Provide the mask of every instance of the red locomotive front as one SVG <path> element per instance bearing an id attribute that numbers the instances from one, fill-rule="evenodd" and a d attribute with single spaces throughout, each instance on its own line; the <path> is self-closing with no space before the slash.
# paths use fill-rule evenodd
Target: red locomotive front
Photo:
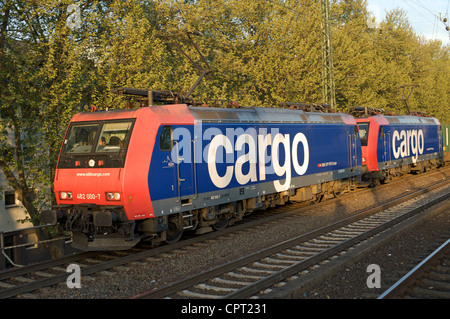
<path id="1" fill-rule="evenodd" d="M 186 105 L 173 105 L 168 108 L 164 106 L 131 110 L 121 110 L 79 113 L 72 118 L 62 145 L 54 180 L 54 190 L 57 203 L 57 210 L 44 213 L 41 218 L 44 223 L 64 223 L 63 228 L 73 232 L 73 247 L 87 250 L 127 249 L 135 245 L 142 238 L 136 237 L 138 222 L 147 221 L 144 228 L 147 233 L 157 233 L 163 231 L 167 221 L 161 220 L 156 221 L 150 196 L 148 174 L 158 128 L 165 123 L 193 123 L 192 117 L 186 116 L 189 112 Z"/>
<path id="2" fill-rule="evenodd" d="M 384 125 L 389 125 L 384 116 L 380 115 L 381 116 L 374 116 L 366 118 L 356 118 L 357 125 L 358 125 L 361 142 L 362 163 L 363 167 L 363 173 L 379 171 L 377 152 L 378 146 L 378 142 L 380 127 Z"/>

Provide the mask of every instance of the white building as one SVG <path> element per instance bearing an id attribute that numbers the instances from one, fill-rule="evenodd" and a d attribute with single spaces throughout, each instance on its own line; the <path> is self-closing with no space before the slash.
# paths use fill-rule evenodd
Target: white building
<path id="1" fill-rule="evenodd" d="M 33 226 L 31 222 L 21 223 L 17 221 L 26 219 L 26 210 L 23 205 L 18 199 L 17 195 L 13 188 L 9 185 L 8 181 L 2 169 L 0 167 L 0 232 L 7 232 L 25 228 L 32 227 Z M 7 134 L 6 140 L 5 142 L 11 145 L 14 145 L 13 135 L 8 127 L 6 130 Z M 0 128 L 2 127 L 1 118 L 0 116 Z M 25 159 L 24 161 L 25 163 L 30 159 Z"/>
<path id="2" fill-rule="evenodd" d="M 7 232 L 20 229 L 31 227 L 33 226 L 31 222 L 22 223 L 17 221 L 26 219 L 26 211 L 22 203 L 18 200 L 17 195 L 13 189 L 9 186 L 7 181 L 0 169 L 0 189 L 2 189 L 0 203 L 0 232 Z"/>

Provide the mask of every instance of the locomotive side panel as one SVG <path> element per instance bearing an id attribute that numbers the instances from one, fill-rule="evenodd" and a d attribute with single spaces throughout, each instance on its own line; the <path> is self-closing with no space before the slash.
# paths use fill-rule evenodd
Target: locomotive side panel
<path id="1" fill-rule="evenodd" d="M 394 161 L 398 160 L 402 163 L 411 164 L 415 164 L 422 161 L 425 161 L 441 157 L 441 149 L 438 126 L 434 125 L 390 125 L 388 130 L 382 135 L 386 135 L 385 140 L 387 145 L 386 149 L 390 151 L 385 153 L 383 148 L 378 148 L 378 157 L 382 163 L 382 161 Z"/>
<path id="2" fill-rule="evenodd" d="M 361 165 L 360 143 L 355 125 L 337 124 L 224 123 L 204 123 L 196 126 L 161 126 L 158 131 L 160 145 L 155 145 L 149 175 L 149 186 L 156 216 L 159 216 L 233 202 L 243 199 L 282 192 L 291 192 L 298 188 L 361 175 Z M 167 135 L 165 131 L 171 131 L 174 141 L 163 142 Z"/>

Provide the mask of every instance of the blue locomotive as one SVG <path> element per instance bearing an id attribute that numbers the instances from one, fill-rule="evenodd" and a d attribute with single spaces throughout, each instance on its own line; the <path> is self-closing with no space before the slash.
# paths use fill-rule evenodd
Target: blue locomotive
<path id="1" fill-rule="evenodd" d="M 41 218 L 48 223 L 60 222 L 65 229 L 73 232 L 73 246 L 85 250 L 127 249 L 143 238 L 171 243 L 178 240 L 185 230 L 194 230 L 200 234 L 214 229 L 219 230 L 257 209 L 281 205 L 288 201 L 319 201 L 326 195 L 336 195 L 357 187 L 362 171 L 360 140 L 356 120 L 348 114 L 310 112 L 278 108 L 208 108 L 177 104 L 145 107 L 132 110 L 118 110 L 80 113 L 71 120 L 61 150 L 54 185 L 58 208 Z"/>
<path id="2" fill-rule="evenodd" d="M 366 180 L 386 182 L 393 177 L 412 172 L 419 173 L 440 166 L 443 162 L 443 140 L 442 127 L 437 119 L 429 117 L 409 116 L 391 116 L 378 115 L 365 118 L 356 119 L 360 130 L 362 146 L 362 153 L 363 175 Z"/>
<path id="3" fill-rule="evenodd" d="M 188 111 L 194 118 L 195 125 L 162 125 L 157 134 L 168 139 L 160 144 L 166 145 L 153 152 L 148 176 L 153 208 L 156 216 L 177 213 L 181 214 L 177 232 L 171 234 L 170 238 L 179 238 L 183 229 L 195 229 L 198 233 L 209 231 L 211 227 L 218 229 L 256 209 L 282 204 L 288 201 L 319 201 L 326 194 L 338 194 L 356 187 L 361 171 L 361 150 L 356 123 L 353 117 L 343 114 L 310 113 L 298 110 L 267 108 L 248 108 L 236 109 L 189 107 Z"/>

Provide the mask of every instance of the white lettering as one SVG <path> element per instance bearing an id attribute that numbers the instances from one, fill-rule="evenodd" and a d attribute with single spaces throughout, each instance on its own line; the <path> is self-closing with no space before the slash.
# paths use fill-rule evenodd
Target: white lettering
<path id="1" fill-rule="evenodd" d="M 284 135 L 280 133 L 277 133 L 274 138 L 272 148 L 272 162 L 274 170 L 276 175 L 280 176 L 286 175 L 286 177 L 284 185 L 280 183 L 280 180 L 274 180 L 274 186 L 277 192 L 280 192 L 288 189 L 290 184 L 291 176 L 291 165 L 290 160 L 291 156 L 290 151 L 290 138 L 289 134 Z M 284 150 L 285 158 L 283 167 L 280 165 L 279 158 L 279 148 L 280 144 L 284 144 Z"/>
<path id="2" fill-rule="evenodd" d="M 219 176 L 216 165 L 216 161 L 217 151 L 219 147 L 224 147 L 227 154 L 229 153 L 233 153 L 233 149 L 230 140 L 225 136 L 221 134 L 214 137 L 209 145 L 208 154 L 208 170 L 212 181 L 216 187 L 221 188 L 225 188 L 230 183 L 233 176 L 233 166 L 227 166 L 225 176 Z M 221 158 L 219 162 L 221 162 Z"/>
<path id="3" fill-rule="evenodd" d="M 402 140 L 401 144 L 400 145 L 400 150 L 401 148 L 400 154 L 403 158 L 404 157 L 408 156 L 407 145 L 407 140 L 406 133 L 403 129 L 400 133 L 400 137 Z"/>
<path id="4" fill-rule="evenodd" d="M 407 140 L 406 138 L 407 144 L 407 156 L 410 156 L 411 155 L 410 151 L 411 141 L 412 131 L 410 130 L 408 130 L 406 136 L 407 134 Z"/>
<path id="5" fill-rule="evenodd" d="M 418 158 L 418 151 L 417 130 L 415 130 L 411 132 L 410 143 L 410 148 L 415 160 L 419 159 Z"/>
<path id="6" fill-rule="evenodd" d="M 69 15 L 66 21 L 66 24 L 72 31 L 81 27 L 81 22 L 82 24 L 81 17 L 81 11 L 80 7 L 76 4 L 70 4 L 67 8 L 67 14 L 69 14 Z"/>
<path id="7" fill-rule="evenodd" d="M 182 128 L 178 128 L 172 132 L 172 139 L 177 140 L 181 138 L 172 149 L 171 156 L 173 161 L 179 164 L 182 162 L 191 163 L 191 156 L 192 158 L 191 149 L 191 135 L 188 129 L 180 127 Z"/>
<path id="8" fill-rule="evenodd" d="M 309 147 L 308 142 L 305 135 L 302 133 L 297 133 L 294 138 L 292 148 L 292 156 L 293 164 L 295 172 L 299 175 L 303 175 L 306 173 L 309 163 Z M 298 155 L 298 144 L 302 142 L 304 155 L 303 160 L 303 164 L 299 166 Z"/>
<path id="9" fill-rule="evenodd" d="M 423 154 L 424 148 L 424 135 L 422 130 L 419 130 L 418 133 L 418 152 L 419 154 Z"/>
<path id="10" fill-rule="evenodd" d="M 397 130 L 393 132 L 393 139 L 392 143 L 393 147 L 393 152 L 394 156 L 396 159 L 399 158 L 400 154 L 400 152 L 399 148 L 396 147 L 396 139 L 398 142 L 399 138 L 399 134 Z"/>
<path id="11" fill-rule="evenodd" d="M 411 156 L 413 157 L 413 161 L 417 160 L 419 155 L 423 154 L 424 148 L 424 135 L 422 130 L 403 130 L 399 131 L 395 130 L 392 136 L 392 148 L 393 154 L 395 158 Z M 400 144 L 397 143 L 400 142 Z"/>
<path id="12" fill-rule="evenodd" d="M 244 144 L 247 144 L 249 147 L 248 153 L 243 154 L 237 158 L 235 166 L 235 172 L 237 182 L 242 185 L 247 184 L 251 180 L 252 182 L 257 181 L 257 177 L 256 164 L 257 163 L 256 156 L 256 148 L 255 139 L 249 134 L 242 134 L 236 139 L 235 149 L 238 153 L 243 152 L 245 148 Z M 250 166 L 248 174 L 244 175 L 242 171 L 242 168 L 245 163 L 249 163 Z"/>
<path id="13" fill-rule="evenodd" d="M 259 135 L 258 136 L 258 154 L 259 172 L 260 180 L 262 181 L 266 179 L 266 166 L 264 165 L 270 161 L 270 157 L 266 154 L 267 147 L 272 144 L 271 139 L 272 141 L 272 137 L 270 133 L 269 134 Z M 266 132 L 267 132 L 265 128 L 264 130 Z"/>
<path id="14" fill-rule="evenodd" d="M 181 309 L 181 313 L 184 314 L 208 314 L 209 317 L 213 316 L 215 310 L 215 306 L 209 306 L 195 305 L 190 303 L 189 302 L 187 306 L 182 306 Z"/>
<path id="15" fill-rule="evenodd" d="M 278 129 L 273 131 L 277 133 L 267 133 L 267 128 L 261 128 L 258 133 L 255 128 L 249 128 L 245 131 L 241 128 L 236 128 L 235 130 L 231 129 L 226 132 L 227 136 L 220 134 L 216 135 L 205 149 L 209 175 L 214 185 L 219 188 L 224 188 L 228 186 L 234 177 L 240 185 L 258 181 L 258 175 L 260 181 L 266 180 L 266 174 L 274 173 L 279 177 L 285 177 L 284 183 L 280 179 L 274 180 L 274 188 L 279 192 L 289 189 L 292 175 L 291 163 L 293 164 L 295 172 L 299 175 L 304 175 L 308 169 L 309 163 L 309 145 L 306 136 L 302 133 L 297 133 L 294 137 L 292 147 L 290 143 L 290 135 L 278 133 Z M 219 174 L 217 164 L 225 162 L 223 160 L 224 156 L 226 165 L 225 173 Z M 281 160 L 280 155 L 284 153 L 284 162 L 280 163 Z M 299 146 L 300 142 L 302 146 L 303 152 L 299 152 Z M 233 140 L 237 137 L 235 142 L 233 148 Z M 267 154 L 270 146 L 270 156 Z M 266 166 L 271 161 L 272 165 Z"/>

